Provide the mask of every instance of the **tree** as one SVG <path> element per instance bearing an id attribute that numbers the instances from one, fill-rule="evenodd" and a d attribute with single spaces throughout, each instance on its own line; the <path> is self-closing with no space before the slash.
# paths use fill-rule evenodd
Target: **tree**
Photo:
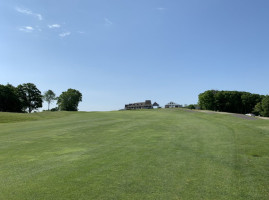
<path id="1" fill-rule="evenodd" d="M 201 109 L 206 110 L 216 110 L 215 94 L 219 91 L 213 90 L 208 90 L 203 93 L 199 94 L 199 107 L 200 105 Z"/>
<path id="2" fill-rule="evenodd" d="M 244 92 L 241 97 L 242 101 L 243 109 L 243 113 L 249 113 L 253 111 L 253 109 L 257 103 L 261 102 L 262 98 L 261 95 L 248 93 L 246 92 Z"/>
<path id="3" fill-rule="evenodd" d="M 63 92 L 62 93 L 59 97 L 57 103 L 59 107 L 60 110 L 65 111 L 78 111 L 78 105 L 82 100 L 82 95 L 78 90 L 72 89 L 68 89 L 67 91 Z"/>
<path id="4" fill-rule="evenodd" d="M 253 114 L 258 115 L 262 115 L 262 104 L 260 101 L 259 104 L 258 102 L 254 108 L 253 113 Z"/>
<path id="5" fill-rule="evenodd" d="M 21 112 L 22 110 L 21 101 L 20 103 L 19 98 L 17 93 L 17 89 L 13 86 L 10 84 L 6 84 L 8 85 L 0 85 L 0 111 L 5 112 Z"/>
<path id="6" fill-rule="evenodd" d="M 196 109 L 196 105 L 192 104 L 191 104 L 186 107 L 189 109 Z"/>
<path id="7" fill-rule="evenodd" d="M 253 111 L 254 114 L 259 115 L 266 117 L 269 117 L 269 95 L 265 96 L 263 96 L 263 98 L 261 102 L 257 103 Z"/>
<path id="8" fill-rule="evenodd" d="M 257 103 L 261 102 L 263 96 L 258 94 L 252 94 L 247 92 L 233 91 L 225 91 L 209 90 L 202 93 L 199 96 L 199 104 L 201 108 L 202 109 L 213 110 L 225 112 L 240 113 L 251 113 Z M 258 107 L 255 112 L 257 113 L 257 112 Z"/>
<path id="9" fill-rule="evenodd" d="M 47 102 L 48 102 L 48 109 L 49 111 L 49 107 L 51 103 L 55 100 L 56 100 L 56 96 L 54 92 L 51 90 L 49 90 L 45 92 L 43 96 L 43 100 Z"/>
<path id="10" fill-rule="evenodd" d="M 33 83 L 24 83 L 26 84 L 19 85 L 17 88 L 19 99 L 21 101 L 23 109 L 26 110 L 27 108 L 29 113 L 30 113 L 34 110 L 40 107 L 42 107 L 42 97 L 41 93 Z"/>
<path id="11" fill-rule="evenodd" d="M 269 95 L 265 96 L 262 100 L 261 104 L 262 108 L 262 113 L 261 111 L 262 116 L 267 117 L 269 117 Z"/>

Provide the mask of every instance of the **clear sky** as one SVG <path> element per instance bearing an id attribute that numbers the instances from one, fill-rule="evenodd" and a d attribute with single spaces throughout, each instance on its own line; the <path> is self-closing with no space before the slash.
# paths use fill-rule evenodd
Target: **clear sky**
<path id="1" fill-rule="evenodd" d="M 83 95 L 83 101 L 79 106 L 79 110 L 83 111 L 102 110 L 116 110 L 124 107 L 125 103 L 138 102 L 148 99 L 156 101 L 162 106 L 170 101 L 182 104 L 197 103 L 199 93 L 209 89 L 245 91 L 262 94 L 269 94 L 269 0 L 264 0 L 1 0 L 0 5 L 0 85 L 9 83 L 15 86 L 22 83 L 34 83 L 43 92 L 51 88 L 58 96 L 69 88 L 78 89 Z"/>

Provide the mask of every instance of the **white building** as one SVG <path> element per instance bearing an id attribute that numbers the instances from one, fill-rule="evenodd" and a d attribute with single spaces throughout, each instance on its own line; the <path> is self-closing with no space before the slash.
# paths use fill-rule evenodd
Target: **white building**
<path id="1" fill-rule="evenodd" d="M 164 106 L 166 107 L 164 108 L 180 108 L 183 106 L 181 105 L 171 101 L 172 102 L 170 102 Z"/>

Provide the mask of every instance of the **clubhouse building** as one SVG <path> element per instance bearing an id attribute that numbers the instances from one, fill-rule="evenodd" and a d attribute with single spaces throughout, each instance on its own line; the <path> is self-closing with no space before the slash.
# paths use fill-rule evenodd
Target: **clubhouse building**
<path id="1" fill-rule="evenodd" d="M 164 108 L 180 108 L 183 106 L 174 102 L 170 102 L 164 106 L 166 107 Z"/>
<path id="2" fill-rule="evenodd" d="M 126 104 L 125 106 L 125 110 L 129 110 L 142 109 L 153 109 L 153 107 L 158 106 L 160 105 L 155 102 L 153 105 L 151 102 L 151 100 L 145 100 L 145 102 L 141 102 Z"/>

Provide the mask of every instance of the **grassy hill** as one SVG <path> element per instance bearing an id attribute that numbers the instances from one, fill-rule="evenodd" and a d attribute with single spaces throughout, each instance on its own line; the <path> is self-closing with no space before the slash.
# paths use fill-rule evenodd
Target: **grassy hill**
<path id="1" fill-rule="evenodd" d="M 210 113 L 189 112 L 182 110 L 162 110 L 103 112 L 48 112 L 29 114 L 0 113 L 0 199 L 58 199 L 169 199 L 237 199 L 269 199 L 269 120 L 249 120 L 230 115 L 225 115 Z"/>

